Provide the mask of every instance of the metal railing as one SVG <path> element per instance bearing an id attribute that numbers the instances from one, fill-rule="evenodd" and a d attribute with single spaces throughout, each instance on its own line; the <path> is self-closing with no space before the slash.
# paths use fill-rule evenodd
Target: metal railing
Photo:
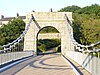
<path id="1" fill-rule="evenodd" d="M 33 54 L 33 51 L 21 51 L 19 52 L 15 52 L 3 53 L 0 54 L 0 65 L 6 64 L 6 63 L 17 60 L 23 58 L 30 56 L 34 55 Z"/>
<path id="2" fill-rule="evenodd" d="M 67 26 L 71 40 L 75 48 L 75 50 L 73 51 L 67 51 L 67 52 L 66 56 L 70 57 L 72 59 L 82 66 L 83 67 L 92 74 L 95 75 L 100 75 L 100 67 L 99 69 L 100 63 L 100 49 L 96 49 L 95 47 L 96 45 L 100 45 L 100 41 L 99 41 L 95 43 L 93 43 L 89 45 L 84 45 L 80 44 L 77 42 L 76 41 L 73 36 L 72 25 L 67 16 L 68 15 L 65 15 L 66 17 Z"/>
<path id="3" fill-rule="evenodd" d="M 34 22 L 34 18 L 33 15 L 29 22 L 27 26 L 23 32 L 17 39 L 10 43 L 6 45 L 0 46 L 0 49 L 4 49 L 2 50 L 0 50 L 0 65 L 4 64 L 11 61 L 19 59 L 25 57 L 32 55 L 33 55 L 33 52 L 31 51 L 26 51 L 20 50 L 19 45 L 23 39 L 29 28 L 30 24 L 32 21 L 33 20 Z M 100 56 L 99 55 L 100 49 L 98 49 L 88 50 L 89 47 L 94 47 L 96 45 L 100 44 L 100 41 L 96 43 L 89 45 L 82 45 L 77 42 L 76 41 L 73 37 L 73 33 L 72 29 L 73 31 L 71 23 L 67 16 L 68 15 L 64 15 L 66 16 L 66 20 L 67 26 L 70 36 L 71 40 L 78 51 L 82 53 L 86 53 L 86 52 L 90 54 L 93 53 L 91 54 L 96 53 L 98 53 L 98 59 Z M 98 61 L 99 63 L 99 60 L 95 60 Z"/>
<path id="4" fill-rule="evenodd" d="M 71 40 L 76 48 L 80 51 L 83 52 L 100 52 L 100 49 L 98 49 L 88 50 L 88 48 L 92 47 L 93 48 L 95 46 L 100 44 L 100 41 L 99 41 L 95 43 L 93 43 L 89 45 L 84 45 L 80 44 L 77 42 L 76 41 L 73 36 L 73 30 L 72 32 L 73 29 L 70 21 L 66 14 L 65 14 L 67 22 L 66 20 L 67 24 L 67 26 L 70 36 Z"/>
<path id="5" fill-rule="evenodd" d="M 23 45 L 24 40 L 23 42 L 24 37 L 28 30 L 33 19 L 33 16 L 29 21 L 28 25 L 27 26 L 23 32 L 17 39 L 12 42 L 2 46 L 0 46 L 0 65 L 4 64 L 11 61 L 20 59 L 21 58 L 27 57 L 33 55 L 33 51 L 23 51 L 23 47 L 24 43 Z"/>

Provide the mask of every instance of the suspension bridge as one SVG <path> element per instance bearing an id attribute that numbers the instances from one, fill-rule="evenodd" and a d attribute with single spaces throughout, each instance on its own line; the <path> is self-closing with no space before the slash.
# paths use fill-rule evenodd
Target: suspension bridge
<path id="1" fill-rule="evenodd" d="M 92 48 L 96 45 L 100 45 L 100 41 L 89 45 L 82 45 L 77 42 L 76 41 L 73 36 L 72 21 L 72 13 L 70 12 L 31 12 L 26 15 L 26 21 L 25 19 L 26 25 L 25 29 L 23 32 L 17 39 L 12 42 L 2 46 L 0 46 L 0 54 L 0 75 L 59 75 L 57 74 L 64 75 L 100 75 L 100 49 L 98 49 Z M 45 55 L 41 55 L 37 56 L 37 45 L 38 35 L 40 31 L 41 30 L 45 27 L 49 27 L 47 26 L 51 26 L 57 29 L 59 32 L 60 33 L 55 36 L 60 35 L 57 37 L 61 38 L 61 51 L 60 55 L 59 53 Z M 24 47 L 21 48 L 21 51 L 19 47 L 18 47 L 23 41 L 24 43 Z M 97 57 L 96 57 L 92 55 L 96 53 L 97 53 Z M 47 38 L 49 37 L 43 36 L 42 37 Z M 90 48 L 94 50 L 90 50 L 87 48 Z M 49 36 L 51 36 L 50 34 Z"/>

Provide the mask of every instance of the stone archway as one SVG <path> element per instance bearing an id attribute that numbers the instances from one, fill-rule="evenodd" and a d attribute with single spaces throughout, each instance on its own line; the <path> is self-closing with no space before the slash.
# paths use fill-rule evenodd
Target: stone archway
<path id="1" fill-rule="evenodd" d="M 59 32 L 56 28 L 49 26 L 47 26 L 39 30 L 39 32 L 37 34 L 37 54 L 48 54 L 57 52 L 61 53 L 61 37 Z"/>
<path id="2" fill-rule="evenodd" d="M 27 24 L 28 23 L 30 18 L 31 18 L 31 14 L 33 14 L 35 20 L 32 22 L 26 35 L 25 34 L 24 45 L 24 50 L 32 50 L 37 53 L 36 40 L 38 38 L 36 38 L 39 31 L 41 29 L 47 26 L 51 26 L 55 28 L 60 32 L 61 36 L 61 52 L 62 54 L 66 54 L 66 50 L 74 50 L 73 43 L 72 45 L 71 39 L 68 32 L 67 24 L 66 20 L 67 22 L 65 15 L 66 14 L 70 20 L 71 22 L 72 20 L 72 13 L 70 12 L 32 12 L 28 14 L 27 13 L 26 20 L 26 26 Z"/>

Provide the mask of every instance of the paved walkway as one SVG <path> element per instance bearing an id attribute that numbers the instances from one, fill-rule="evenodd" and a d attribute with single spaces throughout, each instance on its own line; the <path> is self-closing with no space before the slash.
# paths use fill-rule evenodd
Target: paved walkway
<path id="1" fill-rule="evenodd" d="M 53 55 L 49 54 L 51 55 L 46 55 L 36 61 L 37 62 L 32 63 L 26 67 L 22 70 L 15 74 L 16 75 L 75 75 L 75 74 L 70 66 L 64 61 L 60 55 L 56 55 L 52 54 Z"/>
<path id="2" fill-rule="evenodd" d="M 60 54 L 50 54 L 46 55 L 42 55 L 34 57 L 30 57 L 26 60 L 18 64 L 15 64 L 17 65 L 11 67 L 0 73 L 0 75 L 76 75 L 75 73 L 68 63 L 64 60 Z M 90 74 L 83 68 L 72 60 L 68 58 L 72 63 L 76 65 L 76 67 L 78 67 L 81 71 L 83 74 L 84 75 L 92 75 Z"/>
<path id="3" fill-rule="evenodd" d="M 47 54 L 49 55 L 44 55 L 43 57 L 43 55 L 32 58 L 32 56 L 30 59 L 19 64 L 14 66 L 15 67 L 10 68 L 2 73 L 0 75 L 76 75 L 73 70 L 70 66 L 71 65 L 68 65 L 64 59 L 61 58 L 63 57 L 57 54 Z"/>

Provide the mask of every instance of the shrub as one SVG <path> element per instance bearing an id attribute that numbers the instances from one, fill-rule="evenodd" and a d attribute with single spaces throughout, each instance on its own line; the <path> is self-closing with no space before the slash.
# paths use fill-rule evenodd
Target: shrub
<path id="1" fill-rule="evenodd" d="M 41 46 L 38 46 L 38 49 L 39 51 L 44 53 L 46 51 L 46 47 L 45 44 L 41 44 Z"/>
<path id="2" fill-rule="evenodd" d="M 61 52 L 61 45 L 58 45 L 56 48 L 56 52 Z"/>
<path id="3" fill-rule="evenodd" d="M 59 39 L 45 39 L 41 40 L 42 39 L 38 40 L 37 47 L 38 45 L 38 52 L 44 52 L 50 48 L 52 48 L 56 47 L 61 44 L 61 40 Z"/>

